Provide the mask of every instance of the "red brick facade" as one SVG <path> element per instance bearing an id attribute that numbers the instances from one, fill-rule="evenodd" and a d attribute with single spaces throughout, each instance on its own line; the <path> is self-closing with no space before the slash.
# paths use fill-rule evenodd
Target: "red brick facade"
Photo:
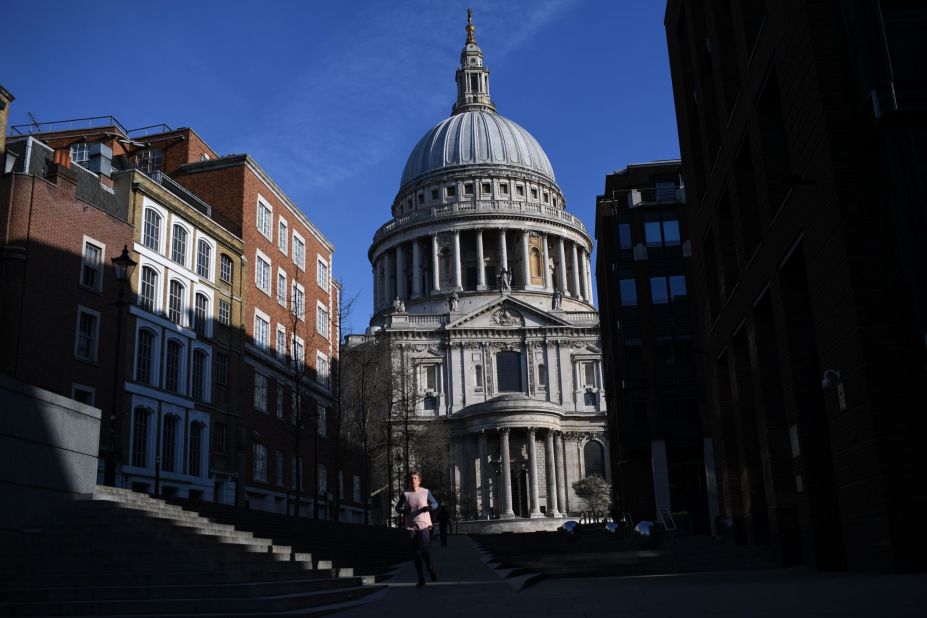
<path id="1" fill-rule="evenodd" d="M 325 375 L 319 376 L 321 358 L 331 367 L 337 359 L 337 287 L 331 279 L 332 245 L 248 155 L 218 156 L 193 130 L 185 128 L 129 140 L 120 126 L 42 134 L 42 156 L 61 163 L 58 173 L 42 178 L 38 172 L 6 175 L 0 188 L 4 216 L 0 222 L 5 254 L 0 277 L 4 298 L 23 298 L 19 303 L 4 302 L 1 308 L 5 343 L 0 369 L 20 379 L 71 397 L 71 382 L 101 385 L 113 376 L 113 333 L 105 327 L 116 323 L 115 294 L 109 259 L 125 245 L 141 242 L 142 206 L 120 194 L 115 201 L 123 204 L 117 218 L 76 198 L 73 174 L 88 174 L 80 165 L 71 165 L 69 150 L 74 143 L 101 141 L 112 148 L 113 169 L 138 168 L 157 179 L 160 172 L 168 177 L 158 182 L 190 205 L 192 219 L 202 216 L 192 210 L 208 211 L 210 219 L 241 239 L 244 249 L 234 262 L 241 267 L 240 328 L 230 391 L 221 398 L 215 384 L 213 402 L 233 417 L 226 420 L 228 450 L 220 454 L 211 448 L 210 460 L 237 478 L 237 503 L 280 512 L 293 506 L 295 454 L 301 457 L 301 515 L 331 516 L 332 497 L 338 490 L 338 467 L 343 468 L 342 520 L 362 520 L 360 505 L 354 499 L 353 482 L 360 470 L 345 453 L 336 463 L 332 392 Z M 77 304 L 99 311 L 103 327 L 99 339 L 99 358 L 94 364 L 73 359 Z M 84 234 L 106 245 L 106 278 L 101 296 L 79 287 L 81 242 Z M 128 312 L 120 367 L 131 367 L 135 344 L 135 320 Z M 286 357 L 293 352 L 293 326 L 304 347 L 305 371 L 298 372 Z M 302 373 L 299 408 L 303 428 L 297 441 L 294 404 L 295 373 Z M 294 281 L 304 293 L 304 318 L 295 321 L 292 310 Z M 255 344 L 255 315 L 267 320 L 267 349 Z M 269 284 L 264 291 L 255 284 L 258 258 L 269 264 Z M 112 406 L 112 388 L 96 387 L 95 405 L 106 410 Z M 271 213 L 262 219 L 269 238 L 258 229 L 258 201 Z M 285 329 L 286 353 L 278 354 L 277 325 Z M 304 242 L 302 266 L 294 262 L 295 239 Z M 286 298 L 278 297 L 278 274 L 286 276 Z M 317 330 L 317 308 L 323 308 L 329 324 Z M 286 251 L 280 246 L 280 218 L 286 223 Z M 47 339 L 54 339 L 54 364 L 48 364 Z M 123 445 L 131 440 L 128 421 L 120 429 Z M 134 300 L 140 291 L 137 271 L 129 295 Z M 320 284 L 320 259 L 326 270 L 327 287 Z M 112 181 L 100 175 L 98 183 L 112 187 Z M 28 244 L 28 259 L 22 260 L 23 246 Z M 326 425 L 315 435 L 317 422 Z M 115 194 L 125 191 L 117 182 Z M 315 471 L 324 470 L 322 481 Z"/>

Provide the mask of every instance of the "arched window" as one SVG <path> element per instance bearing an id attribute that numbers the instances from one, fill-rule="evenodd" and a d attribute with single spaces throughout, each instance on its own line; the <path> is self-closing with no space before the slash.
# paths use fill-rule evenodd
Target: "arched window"
<path id="1" fill-rule="evenodd" d="M 208 314 L 208 297 L 201 293 L 197 293 L 195 299 L 194 322 L 194 328 L 197 334 L 201 336 L 205 336 L 207 331 L 206 330 Z"/>
<path id="2" fill-rule="evenodd" d="M 155 336 L 151 330 L 145 329 L 141 329 L 138 333 L 136 357 L 135 381 L 145 384 L 151 384 L 153 377 L 152 371 L 153 367 L 153 359 Z"/>
<path id="3" fill-rule="evenodd" d="M 605 479 L 604 449 L 601 443 L 595 440 L 591 440 L 585 444 L 583 451 L 585 467 L 585 477 L 595 474 Z"/>
<path id="4" fill-rule="evenodd" d="M 169 294 L 168 319 L 178 325 L 182 325 L 183 307 L 184 287 L 179 281 L 173 280 L 170 283 Z"/>
<path id="5" fill-rule="evenodd" d="M 206 386 L 205 378 L 206 376 L 206 366 L 207 356 L 205 352 L 201 350 L 196 350 L 193 354 L 193 360 L 191 372 L 191 381 L 192 397 L 196 400 L 205 400 Z"/>
<path id="6" fill-rule="evenodd" d="M 182 226 L 175 224 L 173 227 L 171 259 L 180 264 L 186 264 L 186 259 L 187 239 L 188 233 Z"/>
<path id="7" fill-rule="evenodd" d="M 543 276 L 541 251 L 537 248 L 532 248 L 530 251 L 530 273 L 532 278 L 542 278 Z"/>
<path id="8" fill-rule="evenodd" d="M 157 305 L 156 303 L 158 294 L 158 273 L 153 268 L 146 266 L 142 266 L 140 284 L 138 303 L 141 308 L 150 312 L 155 312 Z"/>
<path id="9" fill-rule="evenodd" d="M 144 218 L 143 235 L 142 239 L 145 246 L 155 251 L 160 251 L 161 224 L 162 220 L 161 216 L 151 208 L 145 210 Z"/>
<path id="10" fill-rule="evenodd" d="M 200 239 L 197 246 L 196 263 L 196 271 L 199 276 L 208 279 L 210 276 L 211 252 L 211 247 L 207 241 Z"/>
<path id="11" fill-rule="evenodd" d="M 496 354 L 496 358 L 498 382 L 498 388 L 499 392 L 523 392 L 522 378 L 521 355 L 519 352 L 511 351 L 503 351 Z"/>
<path id="12" fill-rule="evenodd" d="M 133 466 L 140 467 L 147 467 L 147 450 L 150 412 L 149 408 L 139 407 L 134 410 L 132 446 L 131 462 Z"/>
<path id="13" fill-rule="evenodd" d="M 201 461 L 202 453 L 202 445 L 204 429 L 204 425 L 199 422 L 193 422 L 190 427 L 189 446 L 188 461 L 189 459 L 188 472 L 191 476 L 200 476 L 202 467 Z"/>
<path id="14" fill-rule="evenodd" d="M 180 392 L 180 382 L 182 351 L 182 345 L 177 340 L 171 339 L 167 342 L 165 362 L 165 371 L 164 388 L 169 391 L 174 392 Z"/>
<path id="15" fill-rule="evenodd" d="M 538 365 L 538 385 L 542 388 L 546 388 L 548 384 L 548 376 L 547 369 L 545 364 L 542 363 Z"/>
<path id="16" fill-rule="evenodd" d="M 161 464 L 164 471 L 172 472 L 176 471 L 176 448 L 178 441 L 178 434 L 179 417 L 175 415 L 171 414 L 164 417 L 163 423 Z"/>
<path id="17" fill-rule="evenodd" d="M 483 369 L 482 365 L 478 364 L 474 366 L 474 387 L 478 390 L 483 390 Z"/>

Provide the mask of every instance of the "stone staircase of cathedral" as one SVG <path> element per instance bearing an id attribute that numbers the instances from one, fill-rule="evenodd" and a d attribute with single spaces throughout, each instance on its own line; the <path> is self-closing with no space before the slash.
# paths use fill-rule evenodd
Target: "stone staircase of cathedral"
<path id="1" fill-rule="evenodd" d="M 235 616 L 323 615 L 378 598 L 383 588 L 369 576 L 354 576 L 352 570 L 285 546 L 140 493 L 100 486 L 96 491 L 62 507 L 49 525 L 24 534 L 0 549 L 0 616 Z"/>

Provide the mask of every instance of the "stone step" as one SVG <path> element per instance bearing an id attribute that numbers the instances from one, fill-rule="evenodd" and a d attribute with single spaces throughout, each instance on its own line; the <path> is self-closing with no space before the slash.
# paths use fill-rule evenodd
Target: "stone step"
<path id="1" fill-rule="evenodd" d="M 109 558 L 99 559 L 93 558 L 82 560 L 64 556 L 51 560 L 45 557 L 34 560 L 22 560 L 17 567 L 0 570 L 0 581 L 21 574 L 27 577 L 40 573 L 63 574 L 74 572 L 90 571 L 104 573 L 153 573 L 162 574 L 181 569 L 188 570 L 239 571 L 281 571 L 296 572 L 315 569 L 315 565 L 311 562 L 280 560 L 265 557 L 248 559 L 242 557 L 220 558 L 205 558 L 197 557 L 193 559 L 156 561 L 140 561 L 132 557 Z M 331 572 L 333 568 L 330 564 L 322 564 L 316 569 L 324 572 Z"/>
<path id="2" fill-rule="evenodd" d="M 107 585 L 72 587 L 41 587 L 0 590 L 0 603 L 87 601 L 126 599 L 153 599 L 158 598 L 181 599 L 219 597 L 238 598 L 295 594 L 301 592 L 351 587 L 366 584 L 361 578 L 317 578 L 315 579 L 290 579 L 278 581 L 257 582 L 169 585 L 152 585 L 118 586 Z"/>
<path id="3" fill-rule="evenodd" d="M 129 598 L 82 601 L 40 602 L 27 602 L 0 604 L 0 612 L 6 609 L 16 616 L 68 616 L 111 615 L 117 612 L 126 615 L 144 615 L 157 614 L 190 616 L 204 613 L 217 614 L 260 612 L 270 613 L 311 608 L 362 597 L 376 590 L 375 586 L 357 585 L 325 590 L 246 598 L 229 598 L 225 596 L 145 599 Z"/>
<path id="4" fill-rule="evenodd" d="M 147 572 L 103 571 L 61 572 L 44 569 L 37 572 L 26 572 L 20 571 L 0 576 L 0 587 L 9 588 L 56 587 L 92 587 L 104 581 L 115 587 L 126 586 L 144 586 L 156 581 L 161 585 L 246 583 L 244 582 L 267 582 L 296 579 L 301 580 L 331 578 L 331 572 L 322 570 L 288 570 L 255 568 L 232 572 L 205 571 L 201 569 L 187 571 L 184 565 L 166 572 L 156 573 Z"/>

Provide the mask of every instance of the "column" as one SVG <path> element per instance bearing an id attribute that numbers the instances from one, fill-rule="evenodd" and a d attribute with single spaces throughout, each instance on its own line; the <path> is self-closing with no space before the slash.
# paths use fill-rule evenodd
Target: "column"
<path id="1" fill-rule="evenodd" d="M 554 432 L 550 429 L 547 433 L 546 442 L 547 485 L 547 497 L 548 495 L 547 514 L 550 517 L 560 517 L 561 515 L 558 509 L 556 473 L 554 439 Z"/>
<path id="2" fill-rule="evenodd" d="M 389 307 L 394 297 L 392 286 L 392 262 L 389 248 L 383 253 L 384 273 L 384 288 L 385 296 L 384 305 Z"/>
<path id="3" fill-rule="evenodd" d="M 499 239 L 500 247 L 499 245 L 500 261 L 500 273 L 502 269 L 509 270 L 508 261 L 506 239 L 506 228 L 499 228 Z"/>
<path id="4" fill-rule="evenodd" d="M 454 287 L 458 290 L 462 290 L 461 256 L 460 245 L 460 231 L 456 229 L 453 233 L 453 248 L 454 270 Z"/>
<path id="5" fill-rule="evenodd" d="M 557 483 L 558 503 L 564 515 L 568 514 L 567 499 L 567 485 L 564 440 L 562 433 L 555 437 L 555 442 L 557 473 Z"/>
<path id="6" fill-rule="evenodd" d="M 559 270 L 560 286 L 560 291 L 565 295 L 569 295 L 567 276 L 566 259 L 564 238 L 562 237 L 558 237 L 559 245 L 559 260 L 560 266 Z"/>
<path id="7" fill-rule="evenodd" d="M 482 229 L 475 230 L 476 238 L 477 266 L 477 273 L 478 279 L 477 290 L 486 290 L 484 252 L 482 233 Z"/>
<path id="8" fill-rule="evenodd" d="M 521 233 L 521 249 L 523 261 L 523 270 L 524 284 L 523 288 L 527 289 L 530 283 L 530 270 L 528 250 L 528 231 L 523 229 Z"/>
<path id="9" fill-rule="evenodd" d="M 593 284 L 591 268 L 591 256 L 589 253 L 585 253 L 586 269 L 587 281 L 588 299 L 591 304 L 593 301 Z"/>
<path id="10" fill-rule="evenodd" d="M 489 472 L 488 453 L 486 430 L 480 430 L 479 437 L 480 484 L 481 515 L 487 518 L 490 514 Z"/>
<path id="11" fill-rule="evenodd" d="M 572 245 L 573 285 L 573 296 L 578 298 L 581 297 L 580 287 L 578 257 L 577 245 L 574 241 Z"/>
<path id="12" fill-rule="evenodd" d="M 510 431 L 507 427 L 500 430 L 500 443 L 502 474 L 502 485 L 503 509 L 502 518 L 514 518 L 514 513 L 512 507 L 511 474 L 511 467 L 509 448 L 509 435 Z"/>
<path id="13" fill-rule="evenodd" d="M 373 285 L 372 289 L 373 295 L 373 303 L 372 307 L 374 312 L 379 308 L 378 283 L 378 275 L 377 271 L 376 262 L 372 266 L 372 273 Z"/>
<path id="14" fill-rule="evenodd" d="M 374 298 L 373 308 L 375 312 L 382 306 L 382 302 L 381 298 L 382 294 L 380 282 L 380 262 L 378 258 L 375 258 L 372 265 L 374 280 L 373 290 Z"/>
<path id="15" fill-rule="evenodd" d="M 665 441 L 663 440 L 651 440 L 651 447 L 652 466 L 653 476 L 655 505 L 658 521 L 661 509 L 671 512 L 671 501 L 668 475 L 668 464 Z"/>
<path id="16" fill-rule="evenodd" d="M 422 279 L 421 249 L 418 239 L 414 239 L 412 242 L 413 257 L 412 255 L 413 267 L 412 298 L 420 298 L 422 295 Z"/>
<path id="17" fill-rule="evenodd" d="M 547 291 L 552 291 L 552 277 L 549 265 L 550 263 L 548 244 L 548 235 L 546 234 L 542 234 L 543 251 L 543 266 L 544 286 Z"/>
<path id="18" fill-rule="evenodd" d="M 433 266 L 432 270 L 433 278 L 433 292 L 437 294 L 440 290 L 439 254 L 438 239 L 437 234 L 432 234 L 432 250 Z"/>
<path id="19" fill-rule="evenodd" d="M 713 449 L 713 443 L 711 438 L 704 438 L 703 443 L 703 460 L 705 463 L 709 518 L 711 530 L 713 536 L 719 536 L 720 532 L 717 528 L 716 523 L 719 507 L 717 479 L 714 454 Z"/>
<path id="20" fill-rule="evenodd" d="M 535 441 L 536 437 L 536 429 L 532 427 L 528 429 L 529 486 L 530 484 L 530 517 L 541 517 L 537 471 L 537 454 Z"/>
<path id="21" fill-rule="evenodd" d="M 580 295 L 584 300 L 588 300 L 589 295 L 587 284 L 585 254 L 584 249 L 580 248 L 578 253 L 579 259 L 580 289 Z"/>
<path id="22" fill-rule="evenodd" d="M 405 271 L 405 256 L 403 244 L 399 244 L 396 248 L 396 270 L 397 292 L 397 296 L 402 299 L 407 299 L 407 289 Z"/>

